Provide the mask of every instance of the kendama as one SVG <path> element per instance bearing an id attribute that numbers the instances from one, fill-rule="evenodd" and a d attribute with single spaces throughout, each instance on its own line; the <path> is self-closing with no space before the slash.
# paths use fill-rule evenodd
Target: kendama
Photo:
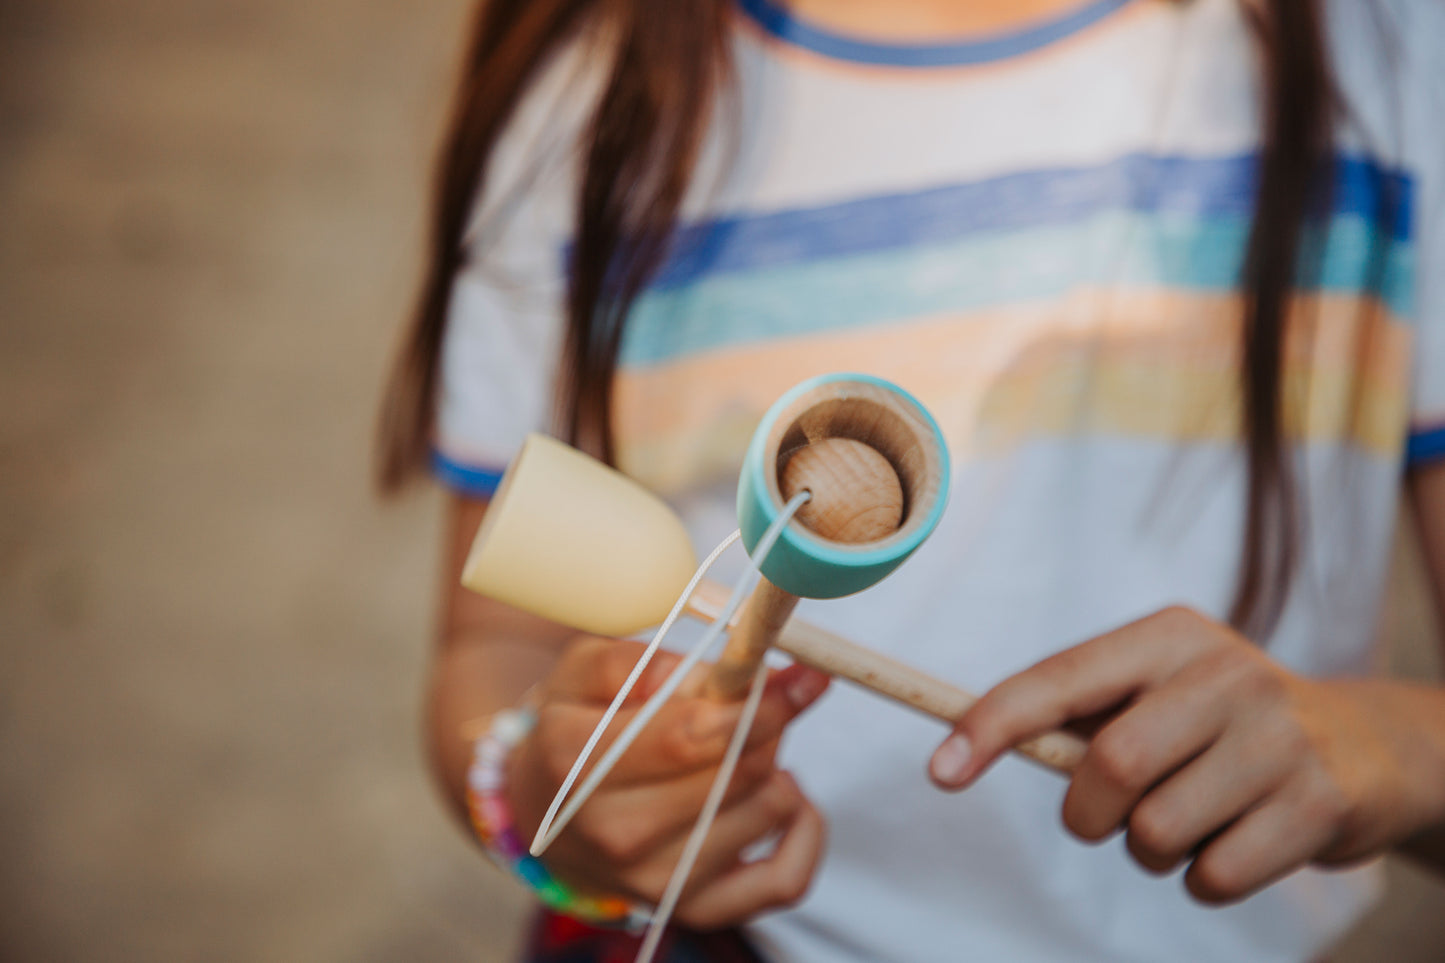
<path id="1" fill-rule="evenodd" d="M 976 700 L 966 691 L 817 626 L 789 618 L 799 598 L 832 599 L 863 591 L 895 571 L 935 529 L 947 501 L 949 460 L 940 429 L 925 408 L 899 387 L 869 375 L 833 374 L 808 380 L 784 394 L 763 417 L 746 452 L 737 493 L 739 530 L 749 553 L 790 498 L 805 489 L 811 495 L 759 566 L 763 577 L 731 628 L 725 649 L 711 672 L 705 691 L 719 698 L 738 698 L 769 648 L 951 724 Z M 474 541 L 462 574 L 464 586 L 542 617 L 597 635 L 629 636 L 662 622 L 691 578 L 698 560 L 683 522 L 664 501 L 628 477 L 549 436 L 531 435 L 506 471 Z M 1085 741 L 1070 733 L 1055 731 L 1023 743 L 1015 750 L 1051 769 L 1070 773 L 1082 757 Z M 709 622 L 718 617 L 728 590 L 705 581 L 687 599 L 686 614 Z"/>

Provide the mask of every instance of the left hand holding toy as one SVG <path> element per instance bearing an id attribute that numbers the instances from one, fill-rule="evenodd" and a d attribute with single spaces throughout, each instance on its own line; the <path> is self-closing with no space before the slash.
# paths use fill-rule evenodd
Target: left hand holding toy
<path id="1" fill-rule="evenodd" d="M 960 789 L 974 782 L 1010 745 L 1066 723 L 1092 724 L 1097 732 L 1071 781 L 1063 806 L 1063 821 L 1078 837 L 1097 842 L 1124 828 L 1129 851 L 1144 868 L 1161 874 L 1187 862 L 1186 885 L 1195 898 L 1214 904 L 1238 900 L 1307 863 L 1341 864 L 1367 857 L 1445 822 L 1445 692 L 1425 686 L 1373 680 L 1315 680 L 1293 674 L 1233 630 L 1186 608 L 1166 609 L 1046 659 L 997 685 L 971 708 L 932 758 L 931 776 L 943 788 Z"/>

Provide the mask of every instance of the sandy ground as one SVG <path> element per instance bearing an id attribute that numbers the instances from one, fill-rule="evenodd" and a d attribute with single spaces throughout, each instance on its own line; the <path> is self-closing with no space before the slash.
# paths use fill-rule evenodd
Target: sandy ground
<path id="1" fill-rule="evenodd" d="M 434 492 L 383 509 L 367 490 L 367 448 L 375 396 L 416 269 L 425 168 L 467 4 L 320 0 L 3 0 L 0 4 L 0 649 L 0 958 L 29 961 L 497 961 L 510 958 L 523 899 L 469 850 L 432 798 L 418 747 L 418 716 L 438 523 Z M 1445 957 L 1445 889 L 1399 868 L 1396 892 L 1336 959 L 1422 961 Z M 1390 623 L 1409 672 L 1434 672 L 1425 642 L 1432 632 L 1417 579 L 1402 561 Z"/>

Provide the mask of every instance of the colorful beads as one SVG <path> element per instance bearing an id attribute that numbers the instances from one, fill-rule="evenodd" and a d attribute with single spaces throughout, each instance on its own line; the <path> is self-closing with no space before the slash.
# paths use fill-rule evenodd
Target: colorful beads
<path id="1" fill-rule="evenodd" d="M 533 890 L 549 908 L 594 925 L 620 926 L 638 932 L 647 925 L 650 915 L 644 907 L 614 896 L 593 897 L 576 892 L 552 876 L 543 863 L 528 853 L 528 848 L 514 828 L 510 806 L 505 793 L 505 763 L 510 753 L 527 735 L 535 724 L 535 713 L 529 708 L 503 711 L 494 716 L 489 730 L 475 743 L 472 763 L 467 775 L 467 805 L 474 830 L 491 858 Z"/>

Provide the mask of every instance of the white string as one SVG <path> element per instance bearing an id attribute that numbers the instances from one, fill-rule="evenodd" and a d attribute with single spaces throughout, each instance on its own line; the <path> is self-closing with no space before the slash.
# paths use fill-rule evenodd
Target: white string
<path id="1" fill-rule="evenodd" d="M 687 840 L 683 851 L 653 916 L 635 963 L 650 963 L 657 948 L 708 833 L 712 827 L 758 711 L 768 672 L 766 664 L 759 662 L 745 704 L 721 765 L 702 810 Z"/>
<path id="2" fill-rule="evenodd" d="M 651 963 L 670 919 L 717 815 L 758 712 L 768 673 L 766 662 L 759 661 L 740 716 L 701 811 L 653 915 L 635 963 Z M 753 581 L 749 577 L 765 560 L 793 514 L 812 497 L 805 489 L 792 498 L 755 547 L 756 556 L 739 581 L 730 603 L 735 600 L 744 584 Z M 725 624 L 731 619 L 731 612 L 724 612 L 714 624 Z"/>
<path id="3" fill-rule="evenodd" d="M 616 714 L 660 646 L 663 640 L 685 608 L 697 586 L 723 552 L 740 538 L 740 532 L 734 529 L 703 561 L 654 635 L 593 731 L 555 795 L 534 837 L 531 849 L 534 856 L 539 856 L 556 836 L 547 834 L 557 813 L 581 771 Z M 567 825 L 565 819 L 558 832 Z"/>
<path id="4" fill-rule="evenodd" d="M 767 556 L 796 511 L 812 496 L 805 489 L 791 499 L 755 546 L 756 559 L 751 559 L 735 586 L 732 594 L 717 618 L 633 718 L 603 756 L 574 795 L 569 800 L 545 835 L 539 830 L 530 850 L 533 857 L 540 857 L 566 827 L 635 740 L 645 726 L 657 713 L 726 628 L 755 581 L 759 565 Z"/>

